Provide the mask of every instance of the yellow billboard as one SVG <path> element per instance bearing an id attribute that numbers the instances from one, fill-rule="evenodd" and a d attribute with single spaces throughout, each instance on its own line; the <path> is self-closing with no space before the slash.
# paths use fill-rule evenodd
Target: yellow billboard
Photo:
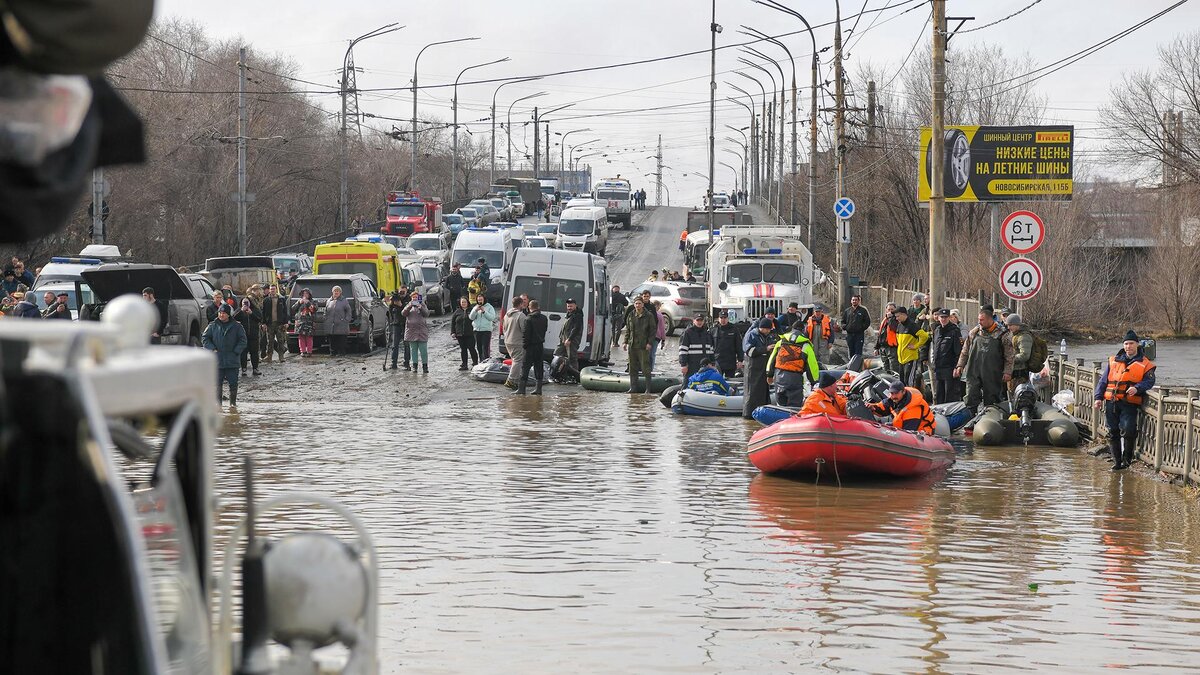
<path id="1" fill-rule="evenodd" d="M 944 194 L 947 201 L 972 202 L 1012 201 L 1035 199 L 1071 200 L 1073 189 L 1073 125 L 1009 127 L 987 126 L 946 126 L 944 138 Z M 930 178 L 931 170 L 930 151 L 932 135 L 930 127 L 923 127 L 920 131 L 918 200 L 927 202 L 931 196 Z"/>

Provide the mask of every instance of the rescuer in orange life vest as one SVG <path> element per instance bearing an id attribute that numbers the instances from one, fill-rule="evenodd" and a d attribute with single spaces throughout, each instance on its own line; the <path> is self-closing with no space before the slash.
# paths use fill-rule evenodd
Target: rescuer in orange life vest
<path id="1" fill-rule="evenodd" d="M 933 435 L 935 431 L 934 415 L 920 391 L 912 387 L 905 387 L 901 381 L 895 381 L 888 386 L 888 396 L 883 402 L 867 404 L 873 413 L 881 416 L 892 415 L 894 427 L 900 429 Z"/>
<path id="2" fill-rule="evenodd" d="M 810 414 L 822 414 L 846 416 L 847 398 L 836 391 L 838 379 L 828 372 L 822 372 L 819 377 L 817 387 L 807 398 L 797 415 Z"/>
<path id="3" fill-rule="evenodd" d="M 1094 391 L 1095 406 L 1098 410 L 1103 405 L 1109 433 L 1109 449 L 1114 461 L 1112 469 L 1116 471 L 1130 466 L 1134 458 L 1138 431 L 1138 415 L 1146 393 L 1155 385 L 1155 364 L 1145 356 L 1138 337 L 1131 329 L 1125 336 L 1122 349 L 1109 359 L 1102 371 Z"/>

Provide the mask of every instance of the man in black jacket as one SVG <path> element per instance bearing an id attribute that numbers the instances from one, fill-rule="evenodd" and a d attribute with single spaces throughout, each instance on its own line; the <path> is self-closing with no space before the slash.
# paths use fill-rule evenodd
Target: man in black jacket
<path id="1" fill-rule="evenodd" d="M 247 361 L 249 361 L 252 368 L 253 375 L 260 375 L 259 364 L 260 357 L 259 346 L 260 327 L 262 319 L 260 310 L 256 308 L 248 294 L 240 300 L 240 304 L 233 319 L 241 324 L 247 337 L 247 347 L 240 354 L 241 375 L 246 375 Z"/>
<path id="2" fill-rule="evenodd" d="M 449 306 L 456 309 L 460 307 L 459 298 L 463 296 L 467 282 L 461 275 L 461 264 L 456 262 L 452 266 L 449 274 L 441 280 L 441 284 L 449 293 L 450 297 Z"/>
<path id="3" fill-rule="evenodd" d="M 680 337 L 678 357 L 683 377 L 686 378 L 698 371 L 704 359 L 713 357 L 715 354 L 713 334 L 707 329 L 705 313 L 697 313 L 693 319 L 693 323 L 684 330 Z"/>
<path id="4" fill-rule="evenodd" d="M 718 322 L 713 331 L 715 358 L 718 369 L 724 377 L 733 377 L 742 365 L 742 355 L 741 346 L 743 334 L 737 327 L 729 322 L 727 311 L 721 311 L 718 317 Z"/>
<path id="5" fill-rule="evenodd" d="M 629 300 L 621 291 L 619 285 L 613 285 L 610 298 L 610 312 L 612 319 L 613 326 L 612 331 L 612 345 L 615 347 L 619 345 L 620 336 L 624 328 L 625 320 L 625 313 L 630 304 Z"/>
<path id="6" fill-rule="evenodd" d="M 937 325 L 934 329 L 930 347 L 930 356 L 936 382 L 934 402 L 938 404 L 962 400 L 961 381 L 953 375 L 962 347 L 962 334 L 958 325 L 950 321 L 950 311 L 942 308 L 937 314 Z"/>
<path id="7" fill-rule="evenodd" d="M 527 379 L 532 366 L 536 378 L 535 395 L 542 395 L 542 382 L 544 375 L 544 346 L 548 325 L 548 320 L 540 311 L 540 303 L 536 300 L 531 300 L 528 305 L 528 318 L 525 326 L 524 345 L 526 356 L 523 362 L 516 394 L 525 395 L 527 391 Z M 566 333 L 566 325 L 562 330 Z"/>
<path id="8" fill-rule="evenodd" d="M 843 311 L 841 318 L 841 327 L 846 336 L 849 358 L 863 355 L 865 333 L 871 324 L 871 318 L 866 308 L 861 306 L 861 296 L 856 294 L 851 296 L 850 306 Z"/>
<path id="9" fill-rule="evenodd" d="M 573 378 L 578 378 L 579 367 L 578 358 L 578 352 L 581 345 L 583 334 L 583 317 L 574 299 L 566 299 L 566 315 L 559 334 L 559 344 L 555 351 L 555 356 L 563 357 L 563 363 L 562 370 L 557 374 L 561 380 L 561 375 L 567 375 Z M 537 358 L 541 358 L 540 352 Z"/>
<path id="10" fill-rule="evenodd" d="M 283 362 L 287 344 L 286 326 L 290 320 L 289 304 L 287 299 L 279 295 L 278 286 L 274 284 L 268 287 L 268 292 L 262 307 L 263 322 L 266 328 L 266 363 L 272 363 L 272 352 L 277 352 L 281 363 Z"/>

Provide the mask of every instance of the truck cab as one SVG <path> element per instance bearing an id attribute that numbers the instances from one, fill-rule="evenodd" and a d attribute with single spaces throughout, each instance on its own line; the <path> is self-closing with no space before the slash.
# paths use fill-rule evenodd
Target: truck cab
<path id="1" fill-rule="evenodd" d="M 620 178 L 603 180 L 597 183 L 594 188 L 591 196 L 597 206 L 605 207 L 609 222 L 623 224 L 627 229 L 631 222 L 631 200 L 632 190 L 630 182 Z"/>
<path id="2" fill-rule="evenodd" d="M 804 244 L 794 238 L 794 232 L 789 228 L 723 226 L 707 251 L 707 271 L 710 311 L 733 310 L 742 318 L 759 318 L 770 308 L 780 313 L 791 301 L 802 306 L 812 304 L 813 273 L 812 256 Z"/>
<path id="3" fill-rule="evenodd" d="M 438 232 L 441 230 L 442 204 L 440 200 L 429 198 L 422 198 L 417 192 L 401 192 L 393 191 L 387 195 L 387 204 L 386 221 L 381 228 L 382 234 L 392 234 L 406 237 L 413 234 Z"/>

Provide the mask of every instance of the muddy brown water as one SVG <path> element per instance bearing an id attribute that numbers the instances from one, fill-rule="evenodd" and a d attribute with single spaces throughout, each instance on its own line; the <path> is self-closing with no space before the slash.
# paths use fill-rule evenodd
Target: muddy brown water
<path id="1" fill-rule="evenodd" d="M 1195 572 L 1200 542 L 1197 507 L 1178 490 L 1135 473 L 1112 474 L 1107 465 L 1073 449 L 963 447 L 959 462 L 943 474 L 919 481 L 833 484 L 761 476 L 745 459 L 745 442 L 758 425 L 738 419 L 674 417 L 652 397 L 587 392 L 573 387 L 548 386 L 546 396 L 520 398 L 460 373 L 445 330 L 436 328 L 430 375 L 381 371 L 379 353 L 333 361 L 323 357 L 272 365 L 246 386 L 239 412 L 229 415 L 218 443 L 217 486 L 229 508 L 217 523 L 223 542 L 241 496 L 237 457 L 251 451 L 258 462 L 262 496 L 298 489 L 326 494 L 348 504 L 372 530 L 380 561 L 380 654 L 383 673 L 800 672 L 812 671 L 974 673 L 1024 669 L 1079 673 L 1119 666 L 1157 672 L 1189 669 L 1200 655 L 1200 579 Z M 660 212 L 633 235 L 651 243 L 671 239 L 669 213 Z M 300 524 L 321 524 L 323 513 L 292 513 Z"/>

